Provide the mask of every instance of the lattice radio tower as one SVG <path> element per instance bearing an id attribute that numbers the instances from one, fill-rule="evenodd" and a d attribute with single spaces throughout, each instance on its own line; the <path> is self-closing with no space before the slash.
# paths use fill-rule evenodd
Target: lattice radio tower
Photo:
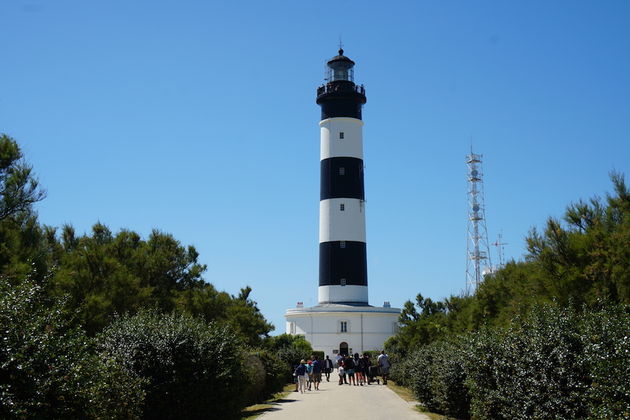
<path id="1" fill-rule="evenodd" d="M 482 165 L 482 155 L 478 154 L 474 154 L 471 147 L 471 153 L 465 157 L 468 169 L 468 183 L 469 187 L 468 194 L 469 207 L 468 214 L 467 253 L 466 278 L 466 294 L 469 295 L 476 289 L 483 280 L 484 268 L 491 270 L 491 264 L 485 213 Z"/>

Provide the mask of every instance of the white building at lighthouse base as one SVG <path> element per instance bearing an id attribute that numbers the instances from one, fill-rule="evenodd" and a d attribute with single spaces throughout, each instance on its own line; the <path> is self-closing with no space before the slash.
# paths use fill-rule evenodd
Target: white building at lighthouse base
<path id="1" fill-rule="evenodd" d="M 383 349 L 383 343 L 397 332 L 400 309 L 390 307 L 387 301 L 382 308 L 364 305 L 324 304 L 306 308 L 299 302 L 296 308 L 286 310 L 285 316 L 286 321 L 286 333 L 293 335 L 303 335 L 315 351 L 323 351 L 325 355 L 333 356 L 339 353 L 353 354 L 368 351 L 379 351 Z"/>

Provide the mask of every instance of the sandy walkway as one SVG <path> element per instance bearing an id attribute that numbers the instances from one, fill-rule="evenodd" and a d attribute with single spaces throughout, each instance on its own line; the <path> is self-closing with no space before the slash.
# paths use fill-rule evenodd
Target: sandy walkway
<path id="1" fill-rule="evenodd" d="M 271 410 L 259 417 L 262 420 L 315 420 L 348 420 L 352 419 L 373 420 L 429 420 L 429 418 L 415 411 L 411 405 L 405 401 L 384 385 L 354 386 L 345 385 L 339 386 L 335 379 L 339 377 L 334 372 L 331 376 L 331 382 L 322 382 L 319 391 L 310 391 L 303 394 L 296 392 L 291 393 Z"/>

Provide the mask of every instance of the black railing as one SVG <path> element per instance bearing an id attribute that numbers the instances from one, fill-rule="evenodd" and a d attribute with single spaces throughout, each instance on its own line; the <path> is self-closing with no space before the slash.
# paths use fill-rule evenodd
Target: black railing
<path id="1" fill-rule="evenodd" d="M 327 93 L 344 92 L 355 92 L 365 96 L 365 89 L 363 85 L 358 85 L 347 83 L 328 83 L 317 88 L 317 96 L 319 96 Z"/>

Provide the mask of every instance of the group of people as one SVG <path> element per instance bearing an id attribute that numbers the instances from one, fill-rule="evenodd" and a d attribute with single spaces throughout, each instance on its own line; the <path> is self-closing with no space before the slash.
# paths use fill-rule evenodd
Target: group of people
<path id="1" fill-rule="evenodd" d="M 295 379 L 296 389 L 294 390 L 303 393 L 307 390 L 311 390 L 314 385 L 315 390 L 319 390 L 319 386 L 322 376 L 322 371 L 329 371 L 326 375 L 328 381 L 331 369 L 332 371 L 332 362 L 326 355 L 326 359 L 321 363 L 314 354 L 308 361 L 302 359 L 298 365 L 295 368 L 293 375 Z M 330 363 L 330 369 L 325 368 Z"/>
<path id="2" fill-rule="evenodd" d="M 339 379 L 339 385 L 345 384 L 357 386 L 369 385 L 374 381 L 381 383 L 376 377 L 379 373 L 383 379 L 383 384 L 387 384 L 387 379 L 389 375 L 390 363 L 388 357 L 383 350 L 374 364 L 368 354 L 359 355 L 357 352 L 353 356 L 349 355 L 338 355 L 337 360 Z"/>
<path id="3" fill-rule="evenodd" d="M 336 357 L 335 363 L 327 356 L 320 362 L 315 354 L 307 361 L 303 359 L 300 362 L 295 368 L 294 372 L 296 391 L 303 393 L 312 389 L 318 390 L 322 379 L 322 372 L 328 382 L 331 374 L 337 364 L 339 379 L 339 385 L 345 384 L 357 386 L 369 385 L 373 381 L 380 383 L 376 376 L 380 373 L 383 379 L 383 384 L 387 384 L 387 380 L 391 364 L 387 355 L 383 350 L 374 364 L 369 355 L 365 354 L 344 355 L 340 354 Z"/>

